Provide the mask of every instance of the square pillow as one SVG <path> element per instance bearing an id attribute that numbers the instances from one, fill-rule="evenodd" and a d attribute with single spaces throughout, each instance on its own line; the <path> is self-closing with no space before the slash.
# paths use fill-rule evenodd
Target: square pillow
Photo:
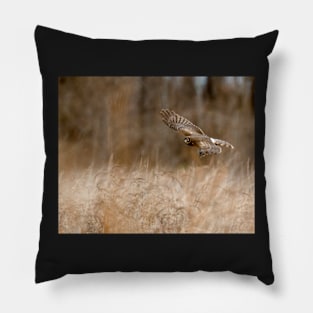
<path id="1" fill-rule="evenodd" d="M 34 32 L 43 84 L 43 111 L 46 160 L 44 176 L 44 187 L 39 249 L 36 262 L 36 284 L 71 274 L 111 271 L 148 271 L 152 272 L 191 271 L 230 271 L 240 274 L 254 275 L 265 284 L 272 284 L 274 280 L 270 250 L 265 197 L 264 160 L 263 156 L 265 123 L 264 111 L 269 66 L 267 56 L 271 53 L 278 35 L 276 31 L 252 38 L 204 41 L 147 40 L 139 41 L 92 39 L 38 26 Z"/>

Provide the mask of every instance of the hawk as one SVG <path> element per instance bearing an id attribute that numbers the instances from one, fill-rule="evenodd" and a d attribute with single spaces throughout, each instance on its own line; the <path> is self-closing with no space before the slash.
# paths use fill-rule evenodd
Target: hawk
<path id="1" fill-rule="evenodd" d="M 184 141 L 186 145 L 197 147 L 199 148 L 199 156 L 203 157 L 207 155 L 219 154 L 223 151 L 221 147 L 225 147 L 233 149 L 233 145 L 225 141 L 218 139 L 213 138 L 206 135 L 201 128 L 195 125 L 187 119 L 171 110 L 167 109 L 162 109 L 160 112 L 163 122 L 169 127 L 174 130 L 179 132 L 185 136 Z"/>

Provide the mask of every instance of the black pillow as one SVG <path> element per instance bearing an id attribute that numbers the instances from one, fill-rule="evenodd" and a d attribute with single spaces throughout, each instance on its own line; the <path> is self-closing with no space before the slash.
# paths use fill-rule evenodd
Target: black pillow
<path id="1" fill-rule="evenodd" d="M 43 81 L 43 111 L 46 160 L 39 250 L 36 262 L 36 284 L 71 274 L 111 271 L 226 271 L 257 276 L 265 284 L 272 284 L 274 280 L 270 250 L 265 198 L 264 160 L 263 156 L 265 119 L 264 114 L 268 73 L 268 57 L 274 46 L 279 31 L 275 31 L 253 38 L 242 38 L 196 42 L 192 41 L 158 40 L 137 41 L 92 39 L 37 26 L 35 34 L 39 63 Z"/>

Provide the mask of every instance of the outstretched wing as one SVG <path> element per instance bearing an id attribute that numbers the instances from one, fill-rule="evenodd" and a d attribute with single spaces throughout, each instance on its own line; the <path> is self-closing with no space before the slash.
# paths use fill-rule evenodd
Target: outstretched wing
<path id="1" fill-rule="evenodd" d="M 234 146 L 227 142 L 219 139 L 211 138 L 211 141 L 216 145 L 224 147 L 224 146 L 228 148 L 234 149 Z"/>
<path id="2" fill-rule="evenodd" d="M 197 135 L 205 135 L 205 133 L 199 127 L 195 125 L 187 119 L 183 117 L 171 110 L 167 109 L 162 109 L 160 112 L 163 122 L 169 127 L 181 133 L 186 136 Z"/>

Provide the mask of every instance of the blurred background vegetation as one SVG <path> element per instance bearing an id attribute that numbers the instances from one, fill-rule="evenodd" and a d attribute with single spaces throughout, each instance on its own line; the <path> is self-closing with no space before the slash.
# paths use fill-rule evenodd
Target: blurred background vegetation
<path id="1" fill-rule="evenodd" d="M 96 166 L 107 163 L 110 159 L 119 164 L 126 165 L 138 164 L 141 160 L 149 160 L 150 165 L 163 165 L 169 167 L 181 167 L 192 163 L 201 164 L 206 164 L 211 157 L 199 159 L 197 149 L 186 146 L 183 142 L 183 137 L 165 126 L 162 121 L 159 113 L 162 108 L 169 108 L 184 116 L 197 125 L 210 136 L 228 141 L 235 146 L 235 150 L 226 152 L 216 157 L 229 159 L 235 156 L 243 161 L 253 164 L 254 160 L 254 110 L 253 103 L 254 77 L 59 77 L 59 170 L 81 167 Z"/>

